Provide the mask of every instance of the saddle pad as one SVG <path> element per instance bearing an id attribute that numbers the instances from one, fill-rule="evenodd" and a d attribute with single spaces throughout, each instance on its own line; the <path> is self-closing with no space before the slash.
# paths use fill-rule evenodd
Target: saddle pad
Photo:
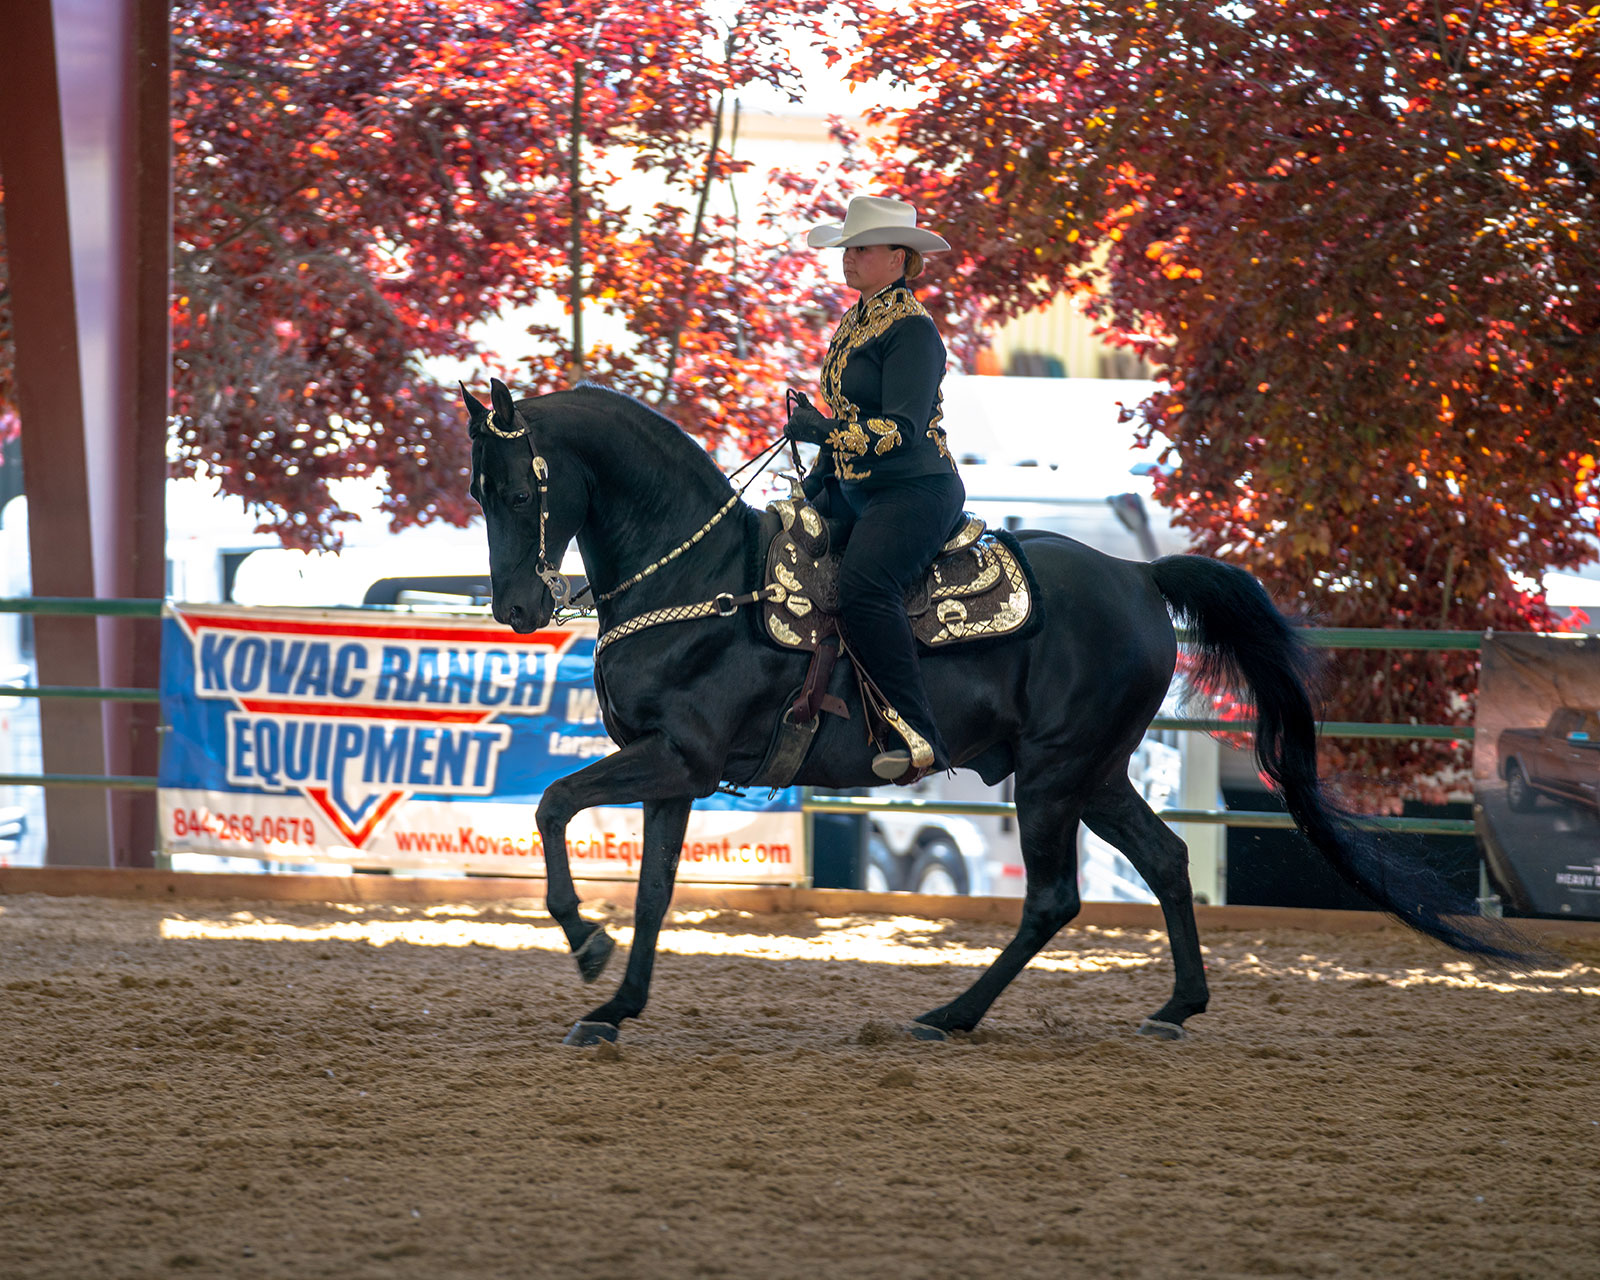
<path id="1" fill-rule="evenodd" d="M 949 541 L 924 578 L 907 593 L 906 606 L 915 636 L 923 646 L 933 648 L 967 641 L 1008 635 L 1023 628 L 1034 608 L 1028 575 L 1016 547 L 988 530 L 970 514 L 959 533 Z M 811 650 L 831 631 L 840 606 L 838 586 L 839 553 L 831 549 L 825 524 L 810 506 L 786 501 L 772 504 L 783 525 L 768 546 L 764 583 L 770 595 L 762 610 L 762 628 L 769 639 L 785 649 Z"/>

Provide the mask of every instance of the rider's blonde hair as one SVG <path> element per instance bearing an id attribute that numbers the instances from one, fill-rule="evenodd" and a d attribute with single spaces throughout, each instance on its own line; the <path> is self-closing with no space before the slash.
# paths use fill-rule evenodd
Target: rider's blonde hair
<path id="1" fill-rule="evenodd" d="M 925 263 L 923 255 L 920 251 L 900 245 L 890 246 L 900 250 L 904 255 L 904 266 L 903 275 L 908 281 L 916 279 L 923 274 Z"/>

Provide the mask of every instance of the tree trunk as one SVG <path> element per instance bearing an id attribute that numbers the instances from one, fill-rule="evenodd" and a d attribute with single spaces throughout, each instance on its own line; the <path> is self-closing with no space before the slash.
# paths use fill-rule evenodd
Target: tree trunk
<path id="1" fill-rule="evenodd" d="M 698 266 L 709 197 L 714 180 L 716 160 L 721 142 L 726 94 L 725 90 L 719 93 L 703 180 L 699 191 L 697 208 L 684 276 L 668 342 L 662 399 L 663 403 L 669 405 L 675 400 L 675 374 L 683 334 L 693 296 L 695 278 Z"/>
<path id="2" fill-rule="evenodd" d="M 739 284 L 740 213 L 737 191 L 730 177 L 730 193 L 733 209 L 730 284 L 732 290 L 736 320 L 735 343 L 735 355 L 742 361 L 748 357 L 742 295 Z M 730 159 L 736 155 L 741 111 L 741 100 L 736 97 L 733 110 L 729 148 Z"/>
<path id="3" fill-rule="evenodd" d="M 699 193 L 687 264 L 680 290 L 679 302 L 668 341 L 662 400 L 669 405 L 675 400 L 675 375 L 682 337 L 694 291 L 694 285 L 699 263 L 704 226 L 710 192 L 714 182 L 716 163 L 722 136 L 727 91 L 725 87 L 719 93 L 704 175 Z M 738 37 L 736 29 L 730 29 L 725 40 L 724 54 L 731 79 L 733 58 Z"/>
<path id="4" fill-rule="evenodd" d="M 570 236 L 569 241 L 569 308 L 572 318 L 572 349 L 569 367 L 569 383 L 574 386 L 583 380 L 585 373 L 585 349 L 583 333 L 583 243 L 582 158 L 583 86 L 585 63 L 575 60 L 570 123 L 569 187 Z"/>

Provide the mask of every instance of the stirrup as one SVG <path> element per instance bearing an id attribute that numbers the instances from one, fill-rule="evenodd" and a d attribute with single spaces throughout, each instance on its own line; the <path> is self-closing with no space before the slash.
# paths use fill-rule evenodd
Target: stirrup
<path id="1" fill-rule="evenodd" d="M 931 744 L 924 738 L 892 707 L 885 705 L 883 709 L 884 720 L 906 744 L 906 750 L 892 750 L 881 753 L 874 761 L 874 771 L 878 773 L 878 761 L 891 756 L 906 755 L 907 767 L 926 772 L 935 764 L 935 755 Z M 906 769 L 902 769 L 894 777 L 902 776 Z"/>

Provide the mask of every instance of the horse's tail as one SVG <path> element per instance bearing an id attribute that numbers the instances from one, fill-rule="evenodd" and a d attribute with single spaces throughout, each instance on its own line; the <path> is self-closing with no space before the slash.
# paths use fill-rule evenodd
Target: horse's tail
<path id="1" fill-rule="evenodd" d="M 1204 688 L 1247 694 L 1256 710 L 1255 747 L 1259 766 L 1278 791 L 1299 829 L 1345 881 L 1404 923 L 1462 952 L 1509 961 L 1529 961 L 1532 948 L 1501 921 L 1479 918 L 1475 901 L 1457 891 L 1427 865 L 1355 825 L 1325 794 L 1317 772 L 1315 715 L 1307 685 L 1312 663 L 1306 645 L 1255 578 L 1243 570 L 1201 556 L 1181 555 L 1158 559 L 1149 566 L 1154 582 L 1179 620 L 1189 628 L 1199 660 L 1191 678 Z"/>

